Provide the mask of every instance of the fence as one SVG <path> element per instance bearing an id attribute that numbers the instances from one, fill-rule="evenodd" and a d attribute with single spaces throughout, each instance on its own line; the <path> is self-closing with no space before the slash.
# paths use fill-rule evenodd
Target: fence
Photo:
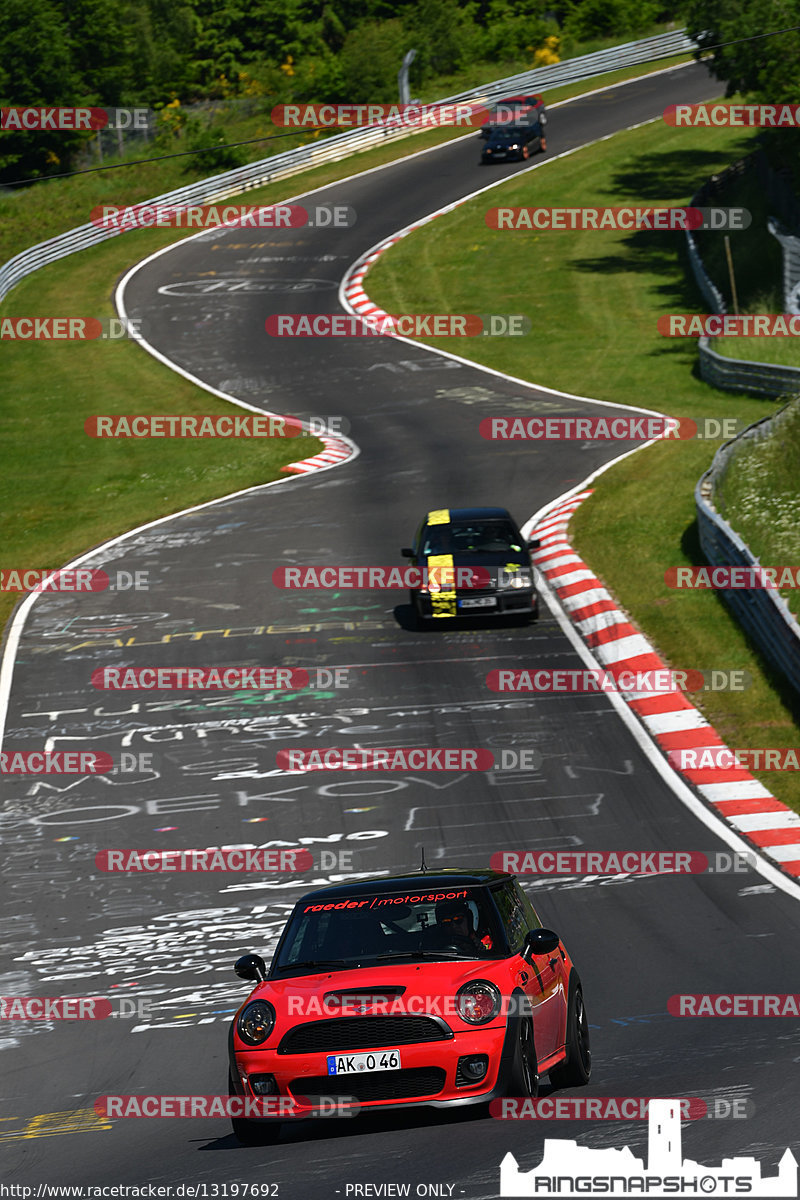
<path id="1" fill-rule="evenodd" d="M 701 337 L 698 341 L 699 369 L 702 379 L 710 385 L 729 391 L 742 391 L 771 398 L 800 393 L 800 368 L 727 357 L 712 349 L 709 337 Z M 782 220 L 800 225 L 800 203 L 792 192 L 787 177 L 772 168 L 761 151 L 756 151 L 705 182 L 690 201 L 690 205 L 700 207 L 713 204 L 728 182 L 750 170 L 756 170 L 759 182 L 770 202 L 780 213 Z M 690 264 L 696 283 L 711 311 L 722 314 L 728 311 L 724 298 L 708 274 L 691 231 L 686 230 L 686 241 Z"/>
<path id="2" fill-rule="evenodd" d="M 800 695 L 800 626 L 777 591 L 768 589 L 731 589 L 720 593 L 742 627 L 767 660 L 784 675 L 796 692 Z M 781 411 L 754 424 L 718 451 L 709 470 L 702 476 L 695 490 L 695 501 L 701 547 L 707 560 L 711 565 L 760 566 L 759 561 L 714 507 L 713 497 L 715 485 L 741 443 L 770 435 L 791 406 L 787 406 Z"/>
<path id="3" fill-rule="evenodd" d="M 327 138 L 323 141 L 278 154 L 217 175 L 142 202 L 149 205 L 173 206 L 212 204 L 324 163 L 334 162 L 384 143 L 408 136 L 413 130 L 373 126 L 351 130 Z M 696 48 L 682 29 L 518 74 L 443 99 L 440 103 L 452 104 L 457 102 L 490 103 L 508 94 L 540 90 L 585 79 L 612 70 L 690 51 Z M 23 278 L 45 265 L 119 235 L 124 231 L 100 228 L 88 223 L 20 252 L 0 267 L 0 301 Z"/>

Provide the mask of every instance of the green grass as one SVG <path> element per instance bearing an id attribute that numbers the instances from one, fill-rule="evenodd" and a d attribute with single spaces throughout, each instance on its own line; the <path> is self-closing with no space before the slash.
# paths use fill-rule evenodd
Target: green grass
<path id="1" fill-rule="evenodd" d="M 796 400 L 785 411 L 766 436 L 742 443 L 728 464 L 716 489 L 715 502 L 717 509 L 756 554 L 762 564 L 780 566 L 800 563 L 800 404 Z M 800 617 L 800 592 L 786 589 L 780 593 L 796 617 Z"/>
<path id="2" fill-rule="evenodd" d="M 696 375 L 696 342 L 661 338 L 655 326 L 661 314 L 702 310 L 680 234 L 650 233 L 496 231 L 485 226 L 484 211 L 498 205 L 579 206 L 624 204 L 685 204 L 702 180 L 748 152 L 753 141 L 739 130 L 675 129 L 651 123 L 523 176 L 416 231 L 380 259 L 366 282 L 370 297 L 387 311 L 520 312 L 531 318 L 534 333 L 520 338 L 432 340 L 434 344 L 514 375 L 581 395 L 658 409 L 678 417 L 734 417 L 746 425 L 776 410 L 773 402 L 711 390 Z M 799 702 L 760 659 L 714 591 L 678 592 L 664 585 L 665 568 L 704 562 L 698 543 L 693 492 L 719 443 L 664 442 L 629 458 L 596 480 L 594 496 L 577 512 L 572 525 L 574 544 L 664 656 L 674 667 L 744 669 L 752 675 L 752 686 L 742 693 L 700 693 L 691 697 L 725 738 L 737 746 L 800 746 Z M 791 774 L 760 773 L 764 784 L 800 812 L 800 780 Z"/>
<path id="3" fill-rule="evenodd" d="M 93 439 L 84 432 L 84 419 L 97 413 L 230 413 L 233 407 L 183 379 L 127 340 L 95 342 L 3 342 L 3 438 L 0 444 L 0 507 L 3 513 L 3 567 L 54 567 L 62 564 L 86 549 L 139 524 L 234 491 L 280 478 L 280 466 L 318 452 L 322 444 L 315 438 L 266 439 Z M 113 316 L 109 287 L 131 256 L 123 237 L 51 266 L 22 282 L 4 305 L 4 316 Z M 0 620 L 5 623 L 18 596 L 0 592 Z M 144 233 L 139 252 L 165 238 L 163 233 Z"/>

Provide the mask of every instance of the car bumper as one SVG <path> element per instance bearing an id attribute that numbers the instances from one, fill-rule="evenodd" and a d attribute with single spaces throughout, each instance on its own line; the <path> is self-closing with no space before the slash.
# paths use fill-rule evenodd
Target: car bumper
<path id="1" fill-rule="evenodd" d="M 538 597 L 534 588 L 521 588 L 492 592 L 481 590 L 465 591 L 456 593 L 455 601 L 438 601 L 435 608 L 430 593 L 417 592 L 413 593 L 413 602 L 416 606 L 420 616 L 425 618 L 458 617 L 500 617 L 529 614 L 537 610 Z M 463 603 L 467 601 L 485 600 L 494 601 L 490 604 Z"/>
<path id="2" fill-rule="evenodd" d="M 346 1116 L 344 1098 L 354 1096 L 357 1102 L 353 1107 L 359 1113 L 416 1107 L 446 1108 L 482 1104 L 504 1094 L 515 1046 L 515 1023 L 459 1032 L 449 1040 L 383 1048 L 400 1050 L 401 1070 L 337 1076 L 327 1076 L 327 1055 L 322 1052 L 286 1055 L 278 1054 L 275 1049 L 231 1050 L 231 1075 L 238 1095 L 254 1096 L 252 1076 L 272 1075 L 276 1085 L 275 1095 L 292 1099 L 298 1104 L 297 1117 L 318 1115 L 320 1111 Z M 465 1082 L 458 1072 L 459 1058 L 484 1054 L 488 1060 L 488 1071 L 478 1083 Z"/>

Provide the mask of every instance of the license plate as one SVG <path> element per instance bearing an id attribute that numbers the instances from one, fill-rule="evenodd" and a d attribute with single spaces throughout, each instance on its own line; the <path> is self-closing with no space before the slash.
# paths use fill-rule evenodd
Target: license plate
<path id="1" fill-rule="evenodd" d="M 494 153 L 494 157 L 499 158 L 507 157 L 506 156 L 507 152 L 503 151 L 495 151 Z"/>
<path id="2" fill-rule="evenodd" d="M 495 607 L 497 602 L 495 597 L 481 597 L 477 598 L 469 598 L 458 600 L 458 606 L 462 608 L 480 608 Z"/>
<path id="3" fill-rule="evenodd" d="M 389 1070 L 397 1070 L 401 1068 L 400 1054 L 398 1049 L 393 1049 L 366 1053 L 327 1055 L 327 1075 L 338 1075 Z"/>

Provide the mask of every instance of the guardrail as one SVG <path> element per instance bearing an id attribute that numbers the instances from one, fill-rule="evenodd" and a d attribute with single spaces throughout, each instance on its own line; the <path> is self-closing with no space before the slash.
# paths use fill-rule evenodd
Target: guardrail
<path id="1" fill-rule="evenodd" d="M 724 356 L 711 348 L 711 339 L 705 336 L 698 339 L 699 370 L 702 379 L 711 386 L 730 391 L 742 391 L 771 398 L 787 395 L 800 394 L 800 368 Z M 800 215 L 800 207 L 786 192 L 786 184 L 769 165 L 761 152 L 756 151 L 705 182 L 690 200 L 690 205 L 700 207 L 711 204 L 727 181 L 752 169 L 757 170 L 760 182 L 772 202 L 779 207 L 783 215 Z M 698 287 L 711 311 L 722 314 L 728 311 L 724 298 L 706 271 L 694 237 L 689 229 L 685 231 L 686 243 L 692 272 Z"/>
<path id="2" fill-rule="evenodd" d="M 767 660 L 784 675 L 796 692 L 800 695 L 800 626 L 777 590 L 768 589 L 730 589 L 719 592 L 742 627 Z M 700 479 L 694 491 L 701 549 L 710 564 L 759 567 L 759 560 L 714 507 L 714 488 L 740 443 L 770 435 L 792 405 L 787 405 L 778 413 L 765 418 L 751 426 L 717 452 L 710 468 Z"/>
<path id="3" fill-rule="evenodd" d="M 170 206 L 212 204 L 324 163 L 332 162 L 417 132 L 412 129 L 373 126 L 355 129 L 218 174 L 138 204 Z M 558 85 L 583 80 L 605 72 L 693 50 L 696 46 L 681 29 L 518 74 L 446 98 L 436 103 L 449 104 L 460 102 L 489 103 L 511 93 L 544 90 Z M 86 224 L 20 252 L 0 267 L 0 301 L 23 278 L 45 265 L 119 235 L 125 231 L 101 228 Z"/>

